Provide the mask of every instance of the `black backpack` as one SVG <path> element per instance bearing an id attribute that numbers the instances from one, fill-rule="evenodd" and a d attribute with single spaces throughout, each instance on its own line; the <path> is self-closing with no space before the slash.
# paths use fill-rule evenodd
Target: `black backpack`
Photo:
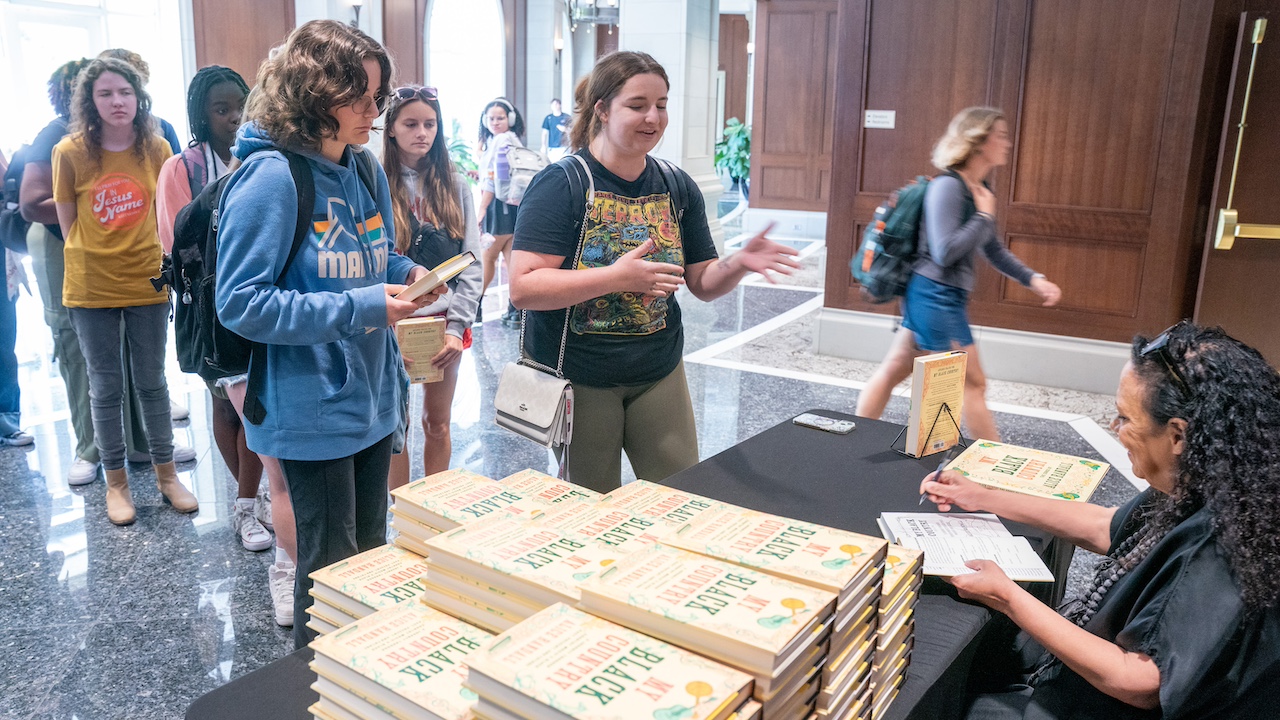
<path id="1" fill-rule="evenodd" d="M 266 414 L 257 398 L 265 368 L 265 352 L 252 352 L 258 345 L 227 329 L 216 316 L 217 238 L 221 196 L 230 174 L 207 185 L 176 216 L 172 255 L 166 259 L 158 284 L 167 284 L 179 295 L 174 311 L 175 341 L 180 368 L 209 382 L 249 372 L 250 379 L 244 407 L 245 418 L 259 425 Z M 293 240 L 285 264 L 276 280 L 276 285 L 284 277 L 311 231 L 314 206 L 314 179 L 307 158 L 291 151 L 279 150 L 287 159 L 297 192 L 297 216 Z M 364 150 L 356 153 L 358 175 L 372 197 L 377 198 L 376 166 L 371 152 Z"/>
<path id="2" fill-rule="evenodd" d="M 3 189 L 0 193 L 0 245 L 10 250 L 23 254 L 27 253 L 27 232 L 31 224 L 21 216 L 19 206 L 19 192 L 30 146 L 24 144 L 13 156 L 4 177 Z"/>

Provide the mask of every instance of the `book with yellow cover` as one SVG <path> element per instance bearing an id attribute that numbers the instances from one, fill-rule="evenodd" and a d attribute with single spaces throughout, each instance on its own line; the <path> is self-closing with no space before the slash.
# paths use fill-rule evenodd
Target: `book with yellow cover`
<path id="1" fill-rule="evenodd" d="M 442 262 L 396 295 L 397 299 L 412 301 L 454 278 L 477 260 L 472 251 L 465 251 Z"/>
<path id="2" fill-rule="evenodd" d="M 445 345 L 446 318 L 438 316 L 433 317 L 410 317 L 396 323 L 395 328 L 396 337 L 402 356 L 411 361 L 405 365 L 412 384 L 440 382 L 444 376 L 443 368 L 435 366 L 431 361 Z"/>
<path id="3" fill-rule="evenodd" d="M 884 583 L 881 604 L 883 608 L 892 603 L 899 595 L 900 591 L 914 584 L 922 578 L 924 555 L 923 551 L 894 544 L 890 544 L 884 568 Z"/>
<path id="4" fill-rule="evenodd" d="M 542 606 L 563 602 L 575 603 L 579 598 L 579 584 L 588 580 L 624 556 L 580 535 L 509 517 L 496 517 L 467 525 L 439 535 L 429 541 L 432 565 L 461 576 L 470 576 L 496 585 Z"/>
<path id="5" fill-rule="evenodd" d="M 417 601 L 377 612 L 311 643 L 316 658 L 312 666 L 319 676 L 371 703 L 402 717 L 427 717 L 442 720 L 462 720 L 468 716 L 474 696 L 461 685 L 466 678 L 466 664 L 470 657 L 491 641 L 492 635 Z"/>
<path id="6" fill-rule="evenodd" d="M 603 495 L 588 488 L 566 482 L 560 479 L 532 469 L 527 469 L 501 479 L 500 483 L 518 491 L 530 499 L 552 504 L 557 504 L 570 500 L 585 500 L 598 501 Z"/>
<path id="7" fill-rule="evenodd" d="M 658 542 L 659 534 L 666 532 L 666 527 L 652 520 L 605 502 L 590 503 L 584 502 L 551 509 L 535 519 L 537 524 L 577 533 L 618 551 L 631 552 L 648 547 Z"/>
<path id="8" fill-rule="evenodd" d="M 917 357 L 914 362 L 910 411 L 907 426 L 905 452 L 915 457 L 921 457 L 946 450 L 959 442 L 967 355 L 959 350 Z"/>
<path id="9" fill-rule="evenodd" d="M 468 659 L 470 669 L 467 685 L 480 696 L 480 712 L 491 704 L 512 715 L 533 720 L 676 720 L 725 720 L 743 704 L 751 693 L 752 680 L 749 675 L 566 605 L 556 603 L 496 637 L 489 646 Z"/>
<path id="10" fill-rule="evenodd" d="M 422 557 L 392 545 L 384 545 L 315 571 L 310 576 L 314 583 L 312 592 L 318 599 L 358 619 L 376 610 L 406 602 L 414 598 L 422 589 L 417 580 L 428 569 Z"/>
<path id="11" fill-rule="evenodd" d="M 726 504 L 705 497 L 642 480 L 635 480 L 606 495 L 602 500 L 638 515 L 654 519 L 673 528 L 688 522 L 702 512 Z"/>
<path id="12" fill-rule="evenodd" d="M 486 477 L 461 469 L 454 469 L 428 476 L 392 491 L 396 509 L 414 520 L 443 531 L 496 514 L 530 517 L 542 507 L 528 504 L 523 494 Z"/>
<path id="13" fill-rule="evenodd" d="M 975 441 L 946 468 L 962 474 L 972 481 L 991 487 L 1043 497 L 1087 502 L 1110 468 L 1109 463 L 980 439 Z"/>
<path id="14" fill-rule="evenodd" d="M 642 630 L 663 639 L 706 654 L 756 674 L 771 676 L 792 656 L 819 641 L 819 632 L 826 628 L 834 607 L 835 594 L 739 566 L 658 544 L 646 550 L 631 553 L 592 580 L 581 585 L 581 608 Z"/>
<path id="15" fill-rule="evenodd" d="M 888 542 L 878 538 L 733 506 L 722 506 L 702 513 L 691 521 L 664 536 L 665 544 L 749 567 L 835 593 L 842 598 L 877 571 L 885 558 Z"/>

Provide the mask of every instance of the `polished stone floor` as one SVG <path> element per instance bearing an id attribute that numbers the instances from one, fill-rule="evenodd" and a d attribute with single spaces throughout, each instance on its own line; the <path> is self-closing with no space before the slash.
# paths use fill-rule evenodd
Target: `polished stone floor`
<path id="1" fill-rule="evenodd" d="M 129 471 L 139 511 L 137 524 L 117 529 L 105 519 L 103 482 L 71 490 L 64 479 L 73 444 L 61 381 L 48 356 L 50 341 L 37 302 L 25 297 L 20 303 L 20 353 L 25 423 L 37 442 L 31 449 L 0 449 L 0 537 L 0 718 L 116 719 L 179 718 L 195 697 L 292 651 L 289 633 L 274 624 L 265 577 L 271 554 L 245 552 L 231 532 L 229 514 L 235 488 L 211 440 L 207 391 L 196 378 L 170 370 L 171 394 L 191 409 L 191 420 L 177 425 L 177 440 L 196 447 L 198 460 L 179 467 L 183 479 L 199 497 L 202 509 L 192 516 L 179 515 L 161 500 L 149 466 L 131 464 Z M 820 304 L 823 252 L 820 244 L 797 241 L 805 256 L 805 268 L 783 288 L 753 282 L 710 304 L 684 297 L 687 371 L 698 424 L 701 454 L 705 458 L 803 411 L 819 407 L 851 412 L 867 368 L 810 353 L 812 314 Z M 501 368 L 516 357 L 517 333 L 497 321 L 506 301 L 499 290 L 486 300 L 486 322 L 476 328 L 474 348 L 464 356 L 454 411 L 454 464 L 497 478 L 526 467 L 551 469 L 550 453 L 500 431 L 492 424 L 492 397 Z M 997 418 L 1007 441 L 1117 461 L 1115 440 L 1097 425 L 1106 400 L 1022 385 L 1001 396 Z M 1136 492 L 1121 469 L 1111 471 L 1094 501 L 1114 504 Z M 884 419 L 903 422 L 908 411 L 905 398 L 895 397 Z M 1087 571 L 1088 559 L 1082 556 L 1073 576 Z M 419 427 L 414 447 L 422 447 Z"/>

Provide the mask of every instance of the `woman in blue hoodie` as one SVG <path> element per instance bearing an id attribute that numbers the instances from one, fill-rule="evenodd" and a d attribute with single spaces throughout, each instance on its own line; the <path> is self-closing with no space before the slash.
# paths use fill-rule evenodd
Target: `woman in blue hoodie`
<path id="1" fill-rule="evenodd" d="M 370 193 L 358 172 L 363 145 L 389 94 L 391 67 L 386 51 L 365 33 L 334 21 L 312 21 L 291 32 L 280 52 L 262 65 L 248 109 L 249 123 L 241 127 L 233 153 L 244 162 L 229 181 L 222 197 L 218 247 L 217 312 L 224 325 L 248 339 L 266 345 L 265 377 L 250 379 L 265 416 L 255 425 L 248 401 L 246 435 L 251 450 L 280 459 L 293 505 L 297 528 L 297 581 L 294 592 L 294 617 L 300 619 L 310 603 L 310 572 L 385 543 L 386 479 L 397 428 L 404 428 L 403 406 L 407 381 L 391 326 L 436 297 L 430 294 L 413 303 L 394 299 L 403 286 L 428 272 L 394 251 L 393 211 L 385 173 L 372 162 L 377 193 Z M 278 147 L 305 157 L 315 188 L 311 233 L 291 263 L 287 263 L 297 221 L 297 191 L 287 158 Z M 314 636 L 303 622 L 295 622 L 294 635 L 299 648 Z"/>

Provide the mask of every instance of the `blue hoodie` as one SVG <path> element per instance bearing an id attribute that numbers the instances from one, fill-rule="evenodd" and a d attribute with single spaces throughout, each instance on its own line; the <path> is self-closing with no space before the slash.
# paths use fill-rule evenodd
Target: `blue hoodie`
<path id="1" fill-rule="evenodd" d="M 313 152 L 301 152 L 311 164 L 315 188 L 312 241 L 304 243 L 278 288 L 274 283 L 286 261 L 294 237 L 298 195 L 285 157 L 277 151 L 254 152 L 275 143 L 254 123 L 241 126 L 233 153 L 245 163 L 232 175 L 221 197 L 216 282 L 217 316 L 226 327 L 250 340 L 267 344 L 267 371 L 260 398 L 268 414 L 261 425 L 244 424 L 249 449 L 272 457 L 296 460 L 329 460 L 351 456 L 390 435 L 399 424 L 403 367 L 396 341 L 387 324 L 384 282 L 403 283 L 415 264 L 395 252 L 392 205 L 385 173 L 378 167 L 376 202 L 359 178 L 351 146 L 345 150 L 342 164 L 336 164 Z"/>

